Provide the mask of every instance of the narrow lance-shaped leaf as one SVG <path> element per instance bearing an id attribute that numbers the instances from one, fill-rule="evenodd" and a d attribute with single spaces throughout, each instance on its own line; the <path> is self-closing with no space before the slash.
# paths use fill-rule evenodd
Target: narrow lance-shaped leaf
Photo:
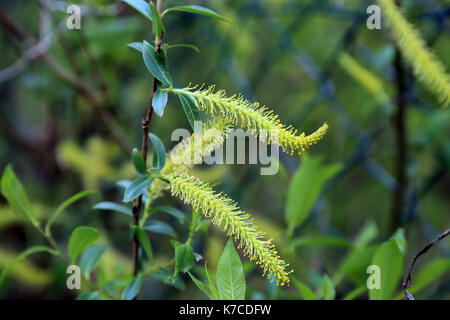
<path id="1" fill-rule="evenodd" d="M 207 16 L 221 20 L 230 23 L 232 22 L 221 15 L 210 9 L 202 6 L 196 5 L 186 5 L 184 6 L 177 6 L 169 8 L 164 11 L 162 15 L 164 16 L 167 13 L 173 11 L 182 11 L 187 12 L 204 15 Z"/>
<path id="2" fill-rule="evenodd" d="M 62 203 L 54 212 L 47 222 L 45 229 L 46 234 L 50 234 L 50 230 L 51 226 L 56 219 L 59 215 L 64 210 L 75 202 L 83 198 L 83 197 L 97 193 L 97 191 L 95 190 L 85 190 L 74 195 Z"/>
<path id="3" fill-rule="evenodd" d="M 149 133 L 149 137 L 152 145 L 153 147 L 153 167 L 157 168 L 161 170 L 164 167 L 165 163 L 166 152 L 165 151 L 164 145 L 160 139 L 154 134 L 153 133 Z"/>
<path id="4" fill-rule="evenodd" d="M 131 300 L 135 298 L 139 291 L 142 285 L 142 278 L 139 276 L 135 276 L 129 284 L 125 289 L 122 294 L 122 299 L 125 300 Z"/>
<path id="5" fill-rule="evenodd" d="M 90 247 L 86 250 L 82 256 L 80 263 L 80 267 L 83 273 L 87 276 L 96 268 L 101 258 L 105 252 L 108 246 L 104 245 L 95 245 Z"/>
<path id="6" fill-rule="evenodd" d="M 132 156 L 132 161 L 135 169 L 138 174 L 142 176 L 143 175 L 145 175 L 146 169 L 146 164 L 144 159 L 137 149 L 133 149 Z"/>
<path id="7" fill-rule="evenodd" d="M 138 11 L 148 19 L 151 21 L 152 21 L 152 16 L 151 11 L 149 5 L 146 1 L 142 0 L 120 0 L 128 4 L 132 7 Z"/>
<path id="8" fill-rule="evenodd" d="M 369 291 L 369 296 L 371 300 L 386 300 L 390 299 L 397 288 L 399 288 L 401 275 L 402 274 L 404 253 L 404 243 L 403 233 L 398 232 L 392 237 L 381 245 L 376 251 L 372 261 L 372 265 L 378 266 L 380 273 L 380 287 L 371 289 Z"/>
<path id="9" fill-rule="evenodd" d="M 182 106 L 185 114 L 192 129 L 194 129 L 194 122 L 197 121 L 201 121 L 201 118 L 198 110 L 196 107 L 194 102 L 190 96 L 182 94 L 179 94 L 178 96 Z"/>
<path id="10" fill-rule="evenodd" d="M 33 225 L 38 226 L 39 224 L 31 208 L 28 198 L 22 185 L 12 169 L 11 165 L 8 165 L 4 171 L 1 180 L 1 192 L 6 199 L 13 210 L 32 223 Z"/>
<path id="11" fill-rule="evenodd" d="M 245 291 L 246 287 L 243 269 L 241 261 L 234 247 L 233 241 L 229 239 L 222 254 L 218 263 L 216 276 L 218 291 L 222 300 L 245 300 Z"/>
<path id="12" fill-rule="evenodd" d="M 20 254 L 4 269 L 2 271 L 0 275 L 0 287 L 1 287 L 4 280 L 7 276 L 11 269 L 20 261 L 24 259 L 28 256 L 34 253 L 41 252 L 47 252 L 54 255 L 58 255 L 58 253 L 54 250 L 48 247 L 44 246 L 36 246 L 29 248 L 24 251 Z"/>
<path id="13" fill-rule="evenodd" d="M 123 201 L 128 202 L 132 201 L 137 198 L 145 192 L 150 186 L 152 182 L 151 178 L 147 176 L 143 176 L 141 177 L 140 177 L 134 181 L 126 188 Z"/>
<path id="14" fill-rule="evenodd" d="M 153 252 L 151 246 L 150 240 L 145 230 L 141 227 L 137 226 L 136 228 L 135 226 L 135 232 L 137 239 L 138 237 L 139 242 L 142 246 L 149 259 L 149 261 L 153 261 Z"/>
<path id="15" fill-rule="evenodd" d="M 153 220 L 151 221 L 147 221 L 144 226 L 143 228 L 147 231 L 154 232 L 152 233 L 157 233 L 167 235 L 173 238 L 177 238 L 177 236 L 175 230 L 168 224 L 164 222 L 160 221 Z"/>
<path id="16" fill-rule="evenodd" d="M 102 210 L 107 210 L 119 212 L 129 216 L 132 216 L 132 209 L 128 207 L 112 202 L 108 202 L 106 201 L 104 202 L 100 202 L 93 206 L 93 209 Z"/>
<path id="17" fill-rule="evenodd" d="M 143 41 L 143 51 L 142 51 L 144 62 L 147 68 L 152 74 L 155 78 L 159 80 L 162 84 L 168 87 L 172 85 L 172 80 L 167 67 L 165 55 L 161 52 L 157 52 L 155 48 L 146 41 Z"/>
<path id="18" fill-rule="evenodd" d="M 151 2 L 149 3 L 152 16 L 152 18 L 153 32 L 157 39 L 159 39 L 161 35 L 161 32 L 165 32 L 165 29 L 163 24 L 159 13 L 156 6 L 152 3 L 154 2 Z"/>

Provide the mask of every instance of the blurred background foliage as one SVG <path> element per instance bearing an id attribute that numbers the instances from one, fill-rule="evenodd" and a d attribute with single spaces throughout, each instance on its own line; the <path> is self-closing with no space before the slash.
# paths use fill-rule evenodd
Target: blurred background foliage
<path id="1" fill-rule="evenodd" d="M 368 30 L 366 9 L 373 1 L 347 0 L 304 0 L 186 1 L 164 0 L 164 7 L 183 4 L 205 5 L 233 21 L 235 26 L 188 13 L 169 14 L 165 19 L 167 44 L 190 43 L 200 48 L 200 54 L 188 48 L 171 49 L 168 54 L 170 69 L 176 85 L 182 87 L 188 84 L 215 84 L 230 94 L 239 92 L 272 108 L 282 121 L 306 132 L 311 132 L 327 120 L 330 130 L 321 142 L 301 157 L 281 155 L 279 174 L 261 177 L 257 165 L 198 166 L 193 173 L 204 180 L 213 182 L 253 215 L 258 226 L 274 239 L 282 256 L 295 270 L 296 281 L 287 289 L 280 289 L 260 277 L 260 272 L 243 257 L 248 298 L 305 298 L 304 284 L 320 297 L 343 299 L 348 293 L 365 300 L 366 269 L 379 245 L 391 237 L 398 225 L 394 225 L 392 208 L 395 196 L 397 147 L 394 121 L 396 88 L 393 61 L 396 48 L 383 21 L 381 30 Z M 71 231 L 78 225 L 91 225 L 102 232 L 101 244 L 110 244 L 95 276 L 123 281 L 131 277 L 131 244 L 127 217 L 113 213 L 103 213 L 91 207 L 99 201 L 121 201 L 123 191 L 115 181 L 136 179 L 129 152 L 141 143 L 141 124 L 151 92 L 152 77 L 147 71 L 139 54 L 126 44 L 154 37 L 148 22 L 122 2 L 102 0 L 76 1 L 82 8 L 81 30 L 68 30 L 65 26 L 65 1 L 2 0 L 0 9 L 22 32 L 17 36 L 2 24 L 0 31 L 1 56 L 0 111 L 0 171 L 10 162 L 21 180 L 38 215 L 44 220 L 56 206 L 71 195 L 85 189 L 97 189 L 100 193 L 77 202 L 55 223 L 54 236 L 63 247 Z M 450 226 L 449 188 L 450 144 L 450 109 L 442 109 L 436 98 L 418 83 L 407 66 L 406 167 L 407 184 L 400 214 L 407 245 L 401 272 L 403 279 L 409 261 L 422 246 Z M 74 296 L 65 286 L 65 265 L 45 254 L 38 254 L 18 264 L 0 291 L 1 298 L 66 298 Z M 407 18 L 421 33 L 432 50 L 446 66 L 450 66 L 449 5 L 447 0 L 407 0 L 401 2 Z M 425 283 L 416 298 L 450 299 L 450 251 L 448 242 L 443 241 L 418 262 L 414 280 Z M 20 251 L 43 240 L 10 211 L 4 198 L 0 197 L 0 269 L 4 268 Z M 141 298 L 205 298 L 187 276 L 169 286 L 156 275 L 145 280 Z M 159 136 L 168 149 L 177 143 L 169 140 L 173 129 L 189 127 L 178 101 L 171 96 L 163 118 L 153 117 L 151 131 Z M 219 229 L 206 227 L 193 243 L 195 251 L 203 256 L 209 269 L 214 270 L 227 239 Z M 168 236 L 150 233 L 156 264 L 169 261 L 173 250 Z M 160 215 L 160 219 L 170 224 L 181 240 L 187 237 L 186 229 L 170 216 Z M 190 208 L 164 196 L 158 203 L 176 206 L 190 216 Z M 29 51 L 35 43 L 45 37 L 43 52 Z M 286 213 L 295 210 L 297 221 L 288 228 Z M 7 78 L 3 71 L 14 63 L 20 67 Z M 397 278 L 394 294 L 399 294 L 401 281 Z M 60 69 L 67 71 L 75 78 L 67 80 Z M 109 128 L 103 119 L 115 119 Z M 200 262 L 197 272 L 201 273 L 203 268 Z"/>

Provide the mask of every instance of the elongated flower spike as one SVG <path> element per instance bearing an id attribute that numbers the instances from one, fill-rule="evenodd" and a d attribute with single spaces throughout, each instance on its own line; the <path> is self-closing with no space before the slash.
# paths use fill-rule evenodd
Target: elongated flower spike
<path id="1" fill-rule="evenodd" d="M 390 23 L 393 36 L 397 43 L 403 55 L 406 59 L 413 67 L 415 75 L 432 91 L 440 98 L 446 108 L 450 102 L 450 75 L 445 72 L 445 67 L 426 46 L 424 41 L 421 36 L 407 20 L 403 16 L 392 0 L 378 0 L 384 14 Z"/>
<path id="2" fill-rule="evenodd" d="M 201 211 L 205 217 L 211 219 L 216 226 L 222 225 L 228 236 L 232 236 L 235 241 L 239 243 L 238 248 L 243 250 L 244 254 L 252 261 L 259 265 L 263 272 L 263 275 L 269 278 L 273 275 L 276 279 L 277 285 L 288 285 L 290 281 L 288 275 L 293 271 L 287 271 L 288 264 L 281 260 L 271 240 L 263 240 L 265 234 L 256 228 L 251 217 L 240 209 L 235 202 L 222 193 L 216 194 L 209 185 L 194 177 L 182 173 L 176 174 L 169 175 L 170 183 L 167 188 L 174 196 L 179 198 L 187 204 L 191 205 L 193 209 Z"/>
<path id="3" fill-rule="evenodd" d="M 202 124 L 202 138 L 199 137 L 194 133 L 188 138 L 178 144 L 169 152 L 165 166 L 161 171 L 164 175 L 171 174 L 175 172 L 185 172 L 196 164 L 200 164 L 203 158 L 211 155 L 213 151 L 223 145 L 225 138 L 231 128 L 228 123 L 219 118 L 214 118 Z M 166 184 L 163 180 L 155 179 L 150 188 L 150 195 L 151 199 L 155 199 L 159 197 L 166 186 Z"/>
<path id="4" fill-rule="evenodd" d="M 241 95 L 234 95 L 226 98 L 224 90 L 215 91 L 215 86 L 211 86 L 206 89 L 201 88 L 189 87 L 182 89 L 169 88 L 166 90 L 178 94 L 182 94 L 190 96 L 199 110 L 205 111 L 213 116 L 221 116 L 227 121 L 237 126 L 247 129 L 253 129 L 259 136 L 261 140 L 277 144 L 282 147 L 283 151 L 293 154 L 296 150 L 299 154 L 303 151 L 318 142 L 325 134 L 328 128 L 327 122 L 313 133 L 307 136 L 304 133 L 298 134 L 297 130 L 290 126 L 286 126 L 280 123 L 277 115 L 264 106 L 260 106 L 258 102 L 253 103 L 247 100 Z"/>

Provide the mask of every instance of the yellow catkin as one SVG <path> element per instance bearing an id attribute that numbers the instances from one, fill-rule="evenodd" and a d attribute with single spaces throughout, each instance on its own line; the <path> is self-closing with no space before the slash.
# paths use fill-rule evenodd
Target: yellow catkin
<path id="1" fill-rule="evenodd" d="M 176 145 L 168 154 L 166 158 L 166 162 L 164 167 L 161 172 L 166 175 L 176 172 L 185 172 L 195 164 L 201 163 L 202 158 L 210 155 L 216 149 L 223 145 L 226 136 L 230 129 L 228 124 L 224 121 L 218 118 L 216 119 L 212 119 L 202 124 L 202 139 L 199 139 L 194 133 L 188 138 Z M 156 178 L 152 183 L 149 192 L 150 197 L 154 200 L 162 195 L 162 192 L 166 186 L 165 182 Z"/>
<path id="2" fill-rule="evenodd" d="M 199 110 L 205 111 L 213 116 L 220 116 L 227 121 L 237 126 L 247 129 L 253 129 L 259 136 L 264 141 L 276 143 L 286 152 L 293 154 L 296 150 L 299 154 L 304 150 L 317 143 L 325 134 L 328 128 L 327 122 L 313 133 L 307 136 L 304 133 L 298 134 L 296 130 L 290 126 L 286 126 L 280 123 L 277 115 L 272 111 L 256 102 L 253 103 L 245 99 L 240 95 L 234 95 L 226 98 L 224 90 L 215 91 L 215 87 L 211 86 L 206 89 L 187 88 L 181 89 L 176 89 L 172 88 L 167 90 L 175 93 L 189 95 L 192 99 Z"/>
<path id="3" fill-rule="evenodd" d="M 265 233 L 257 230 L 254 224 L 252 218 L 238 207 L 235 202 L 222 193 L 216 194 L 209 185 L 194 177 L 181 173 L 169 175 L 170 183 L 167 188 L 173 196 L 177 197 L 193 207 L 193 209 L 201 211 L 205 217 L 211 219 L 216 226 L 222 225 L 228 236 L 232 236 L 239 244 L 238 246 L 250 260 L 255 262 L 262 270 L 264 275 L 270 278 L 272 274 L 276 278 L 277 285 L 288 285 L 290 281 L 288 275 L 291 271 L 285 270 L 288 266 L 280 257 L 271 240 L 264 240 Z"/>
<path id="4" fill-rule="evenodd" d="M 430 52 L 421 36 L 407 20 L 403 16 L 392 0 L 379 0 L 380 6 L 384 15 L 388 20 L 391 27 L 392 33 L 403 55 L 406 59 L 413 67 L 415 75 L 432 91 L 439 97 L 446 108 L 450 102 L 450 75 L 446 73 L 444 65 Z"/>

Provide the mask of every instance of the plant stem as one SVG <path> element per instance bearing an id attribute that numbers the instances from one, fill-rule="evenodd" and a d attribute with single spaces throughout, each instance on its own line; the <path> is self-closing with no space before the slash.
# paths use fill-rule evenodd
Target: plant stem
<path id="1" fill-rule="evenodd" d="M 149 101 L 146 117 L 141 121 L 143 130 L 142 143 L 142 149 L 141 153 L 145 163 L 147 159 L 150 125 L 151 121 L 153 112 L 153 108 L 152 101 L 154 95 L 157 89 L 157 79 L 153 77 L 153 83 L 152 92 Z M 138 273 L 139 257 L 139 242 L 136 235 L 134 235 L 133 242 L 132 250 L 133 260 L 133 276 L 136 276 Z M 142 206 L 142 195 L 137 198 L 136 204 L 133 207 L 132 212 L 134 225 L 137 226 L 139 225 L 139 219 L 140 213 Z M 163 32 L 161 32 L 161 35 L 156 46 L 156 51 L 160 53 L 162 44 Z M 158 1 L 158 10 L 160 13 L 161 5 L 161 1 Z"/>
<path id="2" fill-rule="evenodd" d="M 397 47 L 394 64 L 396 72 L 397 92 L 396 100 L 397 110 L 394 116 L 394 122 L 396 138 L 397 151 L 396 162 L 395 166 L 397 183 L 393 196 L 391 231 L 393 234 L 402 223 L 402 214 L 404 206 L 404 199 L 407 186 L 407 181 L 406 168 L 407 164 L 406 119 L 406 94 L 405 71 L 402 62 L 402 57 L 399 49 Z"/>

